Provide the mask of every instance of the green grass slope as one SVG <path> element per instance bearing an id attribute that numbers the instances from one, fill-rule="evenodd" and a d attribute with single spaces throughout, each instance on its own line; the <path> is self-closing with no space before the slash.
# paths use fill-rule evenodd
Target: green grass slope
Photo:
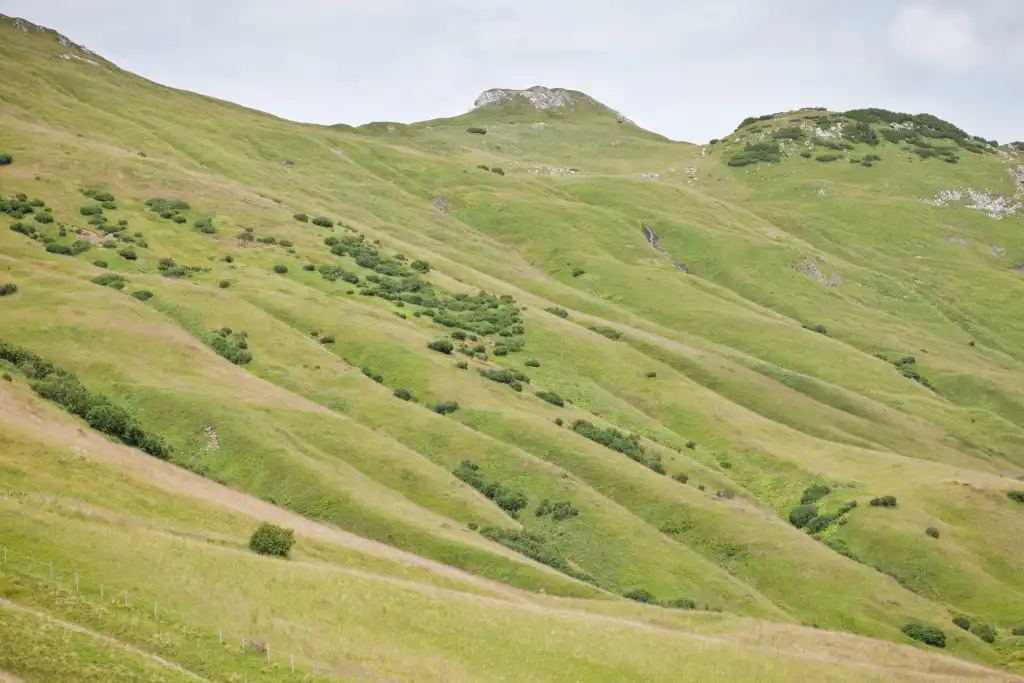
<path id="1" fill-rule="evenodd" d="M 270 630 L 300 648 L 293 624 L 321 624 L 306 657 L 393 680 L 408 680 L 422 663 L 436 680 L 497 680 L 509 670 L 532 680 L 673 680 L 673 670 L 706 666 L 702 680 L 782 680 L 805 674 L 829 680 L 925 680 L 944 671 L 967 680 L 997 674 L 901 647 L 834 634 L 840 630 L 908 645 L 903 626 L 917 621 L 943 630 L 951 654 L 986 665 L 1021 670 L 1024 555 L 1012 540 L 1024 533 L 1024 506 L 1008 495 L 1024 484 L 1024 358 L 1020 356 L 1024 249 L 1020 228 L 1024 158 L 933 119 L 874 112 L 793 112 L 749 122 L 709 147 L 672 142 L 647 132 L 578 93 L 576 105 L 540 111 L 517 98 L 421 125 L 320 126 L 298 124 L 145 81 L 43 30 L 0 20 L 0 152 L 13 158 L 0 173 L 0 282 L 13 285 L 0 300 L 4 456 L 5 541 L 15 550 L 111 576 L 151 599 Z M 135 616 L 68 602 L 59 587 L 19 573 L 9 599 L 52 627 L 65 622 L 105 635 L 80 650 L 99 666 L 162 666 L 145 653 L 167 656 L 201 677 L 272 676 L 275 670 L 126 626 Z M 28 350 L 78 378 L 166 445 L 166 462 L 104 441 L 95 427 L 110 429 L 109 410 L 70 416 L 35 396 L 60 378 L 9 349 Z M 250 528 L 270 514 L 300 527 L 297 561 L 271 562 L 241 553 Z M 823 486 L 809 528 L 794 528 L 789 515 L 812 485 Z M 359 626 L 316 607 L 322 592 L 341 591 Z M 133 532 L 97 548 L 88 535 L 120 518 Z M 136 475 L 147 459 L 177 485 L 159 492 Z M 952 625 L 961 613 L 996 630 L 993 644 Z M 0 663 L 27 680 L 47 680 L 29 660 Z M 564 654 L 540 655 L 547 634 L 564 632 Z M 8 631 L 45 649 L 45 627 Z M 228 513 L 208 500 L 215 490 L 238 498 Z M 638 658 L 652 639 L 664 640 L 656 661 Z M 623 594 L 685 609 L 632 605 Z M 894 495 L 895 508 L 869 504 Z"/>

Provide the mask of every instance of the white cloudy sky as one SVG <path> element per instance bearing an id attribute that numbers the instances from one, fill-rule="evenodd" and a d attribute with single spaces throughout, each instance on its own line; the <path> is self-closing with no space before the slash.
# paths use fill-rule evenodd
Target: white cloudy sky
<path id="1" fill-rule="evenodd" d="M 234 0 L 0 0 L 0 12 L 54 28 L 125 68 L 158 82 L 215 96 L 305 122 L 358 124 L 376 120 L 413 121 L 457 114 L 468 109 L 479 92 L 490 87 L 560 86 L 581 90 L 619 110 L 643 126 L 673 138 L 699 142 L 728 133 L 745 116 L 815 105 L 839 109 L 872 106 L 940 115 L 973 133 L 1003 141 L 1024 139 L 1024 0 L 626 0 Z"/>

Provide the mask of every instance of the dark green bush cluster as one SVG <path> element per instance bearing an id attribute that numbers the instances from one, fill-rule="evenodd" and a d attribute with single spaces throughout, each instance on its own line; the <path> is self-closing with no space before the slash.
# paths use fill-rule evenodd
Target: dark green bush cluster
<path id="1" fill-rule="evenodd" d="M 485 128 L 477 127 L 468 127 L 466 130 L 467 132 L 475 134 L 480 134 L 482 135 L 487 133 L 487 130 Z"/>
<path id="2" fill-rule="evenodd" d="M 940 537 L 940 533 L 939 529 L 933 526 L 926 528 L 925 534 L 932 538 L 936 538 L 936 539 Z"/>
<path id="3" fill-rule="evenodd" d="M 9 199 L 0 200 L 0 213 L 7 213 L 12 219 L 19 220 L 29 214 L 36 213 L 38 209 L 45 206 L 45 203 L 37 199 L 30 201 L 25 193 L 20 193 Z"/>
<path id="4" fill-rule="evenodd" d="M 623 335 L 616 329 L 604 326 L 593 326 L 588 328 L 592 331 L 612 340 L 620 340 Z"/>
<path id="5" fill-rule="evenodd" d="M 331 282 L 334 282 L 340 279 L 351 284 L 359 284 L 360 281 L 357 275 L 349 273 L 340 267 L 324 264 L 316 268 L 323 278 Z"/>
<path id="6" fill-rule="evenodd" d="M 897 507 L 897 500 L 895 496 L 887 495 L 872 499 L 869 505 L 876 507 Z"/>
<path id="7" fill-rule="evenodd" d="M 995 643 L 997 636 L 995 629 L 989 624 L 981 622 L 976 622 L 970 627 L 970 632 L 986 643 L 992 644 Z"/>
<path id="8" fill-rule="evenodd" d="M 537 517 L 549 516 L 555 521 L 561 521 L 578 516 L 579 511 L 567 501 L 550 501 L 544 498 L 539 505 L 535 513 Z"/>
<path id="9" fill-rule="evenodd" d="M 556 307 L 549 307 L 544 310 L 563 319 L 568 319 L 569 315 L 568 311 L 562 308 Z"/>
<path id="10" fill-rule="evenodd" d="M 504 170 L 502 168 L 498 167 L 493 167 L 489 170 L 494 174 L 504 176 L 505 174 Z"/>
<path id="11" fill-rule="evenodd" d="M 964 615 L 957 615 L 951 621 L 959 628 L 966 631 L 969 631 L 971 627 L 971 623 L 968 617 Z"/>
<path id="12" fill-rule="evenodd" d="M 531 381 L 529 377 L 523 373 L 514 369 L 507 368 L 498 370 L 480 369 L 479 374 L 483 377 L 492 381 L 508 385 L 516 391 L 521 392 L 524 384 L 529 384 Z"/>
<path id="13" fill-rule="evenodd" d="M 367 367 L 363 367 L 361 370 L 362 374 L 379 384 L 382 384 L 384 380 L 383 376 L 378 373 Z"/>
<path id="14" fill-rule="evenodd" d="M 457 401 L 453 400 L 446 401 L 440 402 L 430 407 L 434 412 L 443 415 L 448 415 L 457 411 L 460 407 Z"/>
<path id="15" fill-rule="evenodd" d="M 101 203 L 111 203 L 117 201 L 114 195 L 108 191 L 93 188 L 89 188 L 82 190 L 82 194 L 87 197 Z"/>
<path id="16" fill-rule="evenodd" d="M 92 246 L 88 241 L 82 240 L 76 240 L 70 244 L 61 244 L 55 241 L 50 241 L 45 243 L 45 248 L 48 253 L 63 255 L 75 256 L 89 250 Z"/>
<path id="17" fill-rule="evenodd" d="M 773 133 L 772 137 L 776 139 L 794 140 L 801 140 L 805 138 L 805 135 L 802 129 L 797 125 L 793 125 L 778 129 Z"/>
<path id="18" fill-rule="evenodd" d="M 158 458 L 166 459 L 170 452 L 162 439 L 142 429 L 131 414 L 110 402 L 109 398 L 85 388 L 75 375 L 43 359 L 29 350 L 0 341 L 0 359 L 11 363 L 32 380 L 32 389 L 43 398 L 54 401 L 69 412 L 85 419 L 92 428 L 117 438 L 127 445 L 134 446 Z"/>
<path id="19" fill-rule="evenodd" d="M 535 394 L 541 399 L 551 404 L 559 407 L 563 407 L 565 402 L 563 398 L 556 393 L 548 391 L 542 391 Z"/>
<path id="20" fill-rule="evenodd" d="M 0 166 L 9 165 L 13 163 L 13 157 L 9 154 L 4 153 L 0 153 Z"/>
<path id="21" fill-rule="evenodd" d="M 197 219 L 194 223 L 196 229 L 205 234 L 212 234 L 216 233 L 216 229 L 213 223 L 213 217 L 208 216 Z"/>
<path id="22" fill-rule="evenodd" d="M 393 390 L 393 395 L 401 400 L 412 402 L 415 402 L 415 398 L 413 396 L 410 391 L 404 388 L 397 388 Z"/>
<path id="23" fill-rule="evenodd" d="M 190 210 L 190 206 L 187 202 L 180 200 L 170 200 L 158 197 L 154 197 L 147 200 L 145 204 L 150 210 L 158 215 L 162 218 L 173 221 L 177 223 L 185 223 L 187 220 L 180 212 Z"/>
<path id="24" fill-rule="evenodd" d="M 334 228 L 334 221 L 326 217 L 321 216 L 312 219 L 312 224 L 319 227 L 330 228 Z"/>
<path id="25" fill-rule="evenodd" d="M 775 118 L 775 114 L 769 114 L 753 117 L 748 117 L 743 120 L 739 126 L 739 129 L 755 123 L 765 121 L 771 120 Z"/>
<path id="26" fill-rule="evenodd" d="M 263 555 L 286 558 L 295 542 L 294 531 L 264 521 L 255 531 L 250 538 L 249 547 L 252 551 Z"/>
<path id="27" fill-rule="evenodd" d="M 139 290 L 132 293 L 132 296 L 138 300 L 143 301 L 147 301 L 154 296 L 152 292 L 147 290 Z"/>
<path id="28" fill-rule="evenodd" d="M 802 504 L 792 509 L 789 514 L 789 521 L 794 527 L 802 529 L 807 526 L 810 521 L 818 516 L 819 509 L 817 505 L 813 504 Z"/>
<path id="29" fill-rule="evenodd" d="M 906 378 L 911 379 L 919 383 L 929 389 L 935 391 L 934 387 L 930 384 L 931 383 L 918 372 L 915 357 L 908 356 L 897 360 L 892 363 L 900 372 Z"/>
<path id="30" fill-rule="evenodd" d="M 536 360 L 529 360 L 524 362 L 524 366 L 529 367 L 537 368 L 540 367 L 540 362 Z"/>
<path id="31" fill-rule="evenodd" d="M 244 365 L 252 361 L 253 355 L 248 351 L 247 332 L 234 332 L 229 328 L 223 328 L 207 336 L 207 343 L 215 352 L 236 365 Z"/>
<path id="32" fill-rule="evenodd" d="M 1015 490 L 1007 492 L 1007 497 L 1015 502 L 1024 504 L 1024 491 Z"/>
<path id="33" fill-rule="evenodd" d="M 946 638 L 944 632 L 937 628 L 925 625 L 915 622 L 909 622 L 902 627 L 902 632 L 909 637 L 930 646 L 940 648 L 944 648 L 946 644 Z"/>
<path id="34" fill-rule="evenodd" d="M 451 354 L 454 348 L 454 346 L 450 340 L 446 339 L 441 339 L 439 340 L 432 341 L 427 344 L 427 348 L 434 351 L 447 355 Z"/>
<path id="35" fill-rule="evenodd" d="M 862 109 L 845 112 L 846 117 L 865 123 L 879 123 L 890 124 L 880 130 L 881 135 L 891 142 L 897 143 L 905 141 L 920 147 L 928 147 L 930 139 L 946 139 L 954 142 L 962 148 L 977 153 L 983 153 L 987 150 L 976 143 L 981 142 L 994 147 L 994 141 L 988 141 L 976 136 L 969 136 L 966 132 L 952 124 L 930 114 L 909 114 L 880 109 Z M 892 128 L 891 124 L 905 124 L 912 123 L 913 127 L 900 129 Z"/>
<path id="36" fill-rule="evenodd" d="M 682 484 L 687 484 L 690 478 L 688 474 L 684 473 L 676 473 L 672 478 L 676 481 Z"/>
<path id="37" fill-rule="evenodd" d="M 843 137 L 847 140 L 857 143 L 867 144 L 873 146 L 877 146 L 880 141 L 877 133 L 873 127 L 868 123 L 863 121 L 856 121 L 846 125 L 843 130 Z"/>
<path id="38" fill-rule="evenodd" d="M 572 430 L 578 434 L 610 449 L 624 454 L 636 461 L 647 464 L 648 460 L 638 435 L 633 434 L 627 435 L 614 428 L 603 429 L 583 419 L 575 421 L 572 425 Z"/>
<path id="39" fill-rule="evenodd" d="M 592 582 L 592 578 L 585 574 L 573 568 L 567 558 L 556 549 L 549 545 L 546 538 L 541 534 L 492 528 L 486 528 L 480 531 L 484 537 L 501 544 L 523 555 L 579 580 Z"/>
<path id="40" fill-rule="evenodd" d="M 112 273 L 106 273 L 91 279 L 91 281 L 96 284 L 120 290 L 126 286 L 127 280 L 118 274 Z"/>
<path id="41" fill-rule="evenodd" d="M 502 509 L 512 518 L 518 518 L 521 510 L 528 506 L 528 497 L 519 490 L 507 488 L 498 482 L 488 482 L 484 479 L 479 470 L 479 465 L 470 460 L 464 460 L 453 472 L 457 477 L 479 491 Z"/>
<path id="42" fill-rule="evenodd" d="M 648 590 L 640 588 L 641 589 L 631 589 L 627 590 L 623 593 L 623 597 L 633 601 L 645 604 L 655 604 L 657 601 L 653 594 L 651 594 Z"/>
<path id="43" fill-rule="evenodd" d="M 8 282 L 0 285 L 0 297 L 7 296 L 15 294 L 19 290 L 16 284 Z"/>
<path id="44" fill-rule="evenodd" d="M 275 264 L 273 267 L 273 271 L 278 274 L 286 274 L 288 271 L 288 267 L 283 264 Z"/>
<path id="45" fill-rule="evenodd" d="M 297 221 L 305 223 L 309 221 L 308 215 L 304 213 L 297 213 L 292 216 Z"/>
<path id="46" fill-rule="evenodd" d="M 746 144 L 743 151 L 732 156 L 728 161 L 728 166 L 740 167 L 756 163 L 779 163 L 781 160 L 781 151 L 777 141 L 763 141 L 765 142 L 749 143 Z"/>
<path id="47" fill-rule="evenodd" d="M 801 497 L 800 503 L 803 505 L 814 503 L 831 493 L 831 489 L 827 486 L 819 484 L 815 484 L 805 489 Z"/>

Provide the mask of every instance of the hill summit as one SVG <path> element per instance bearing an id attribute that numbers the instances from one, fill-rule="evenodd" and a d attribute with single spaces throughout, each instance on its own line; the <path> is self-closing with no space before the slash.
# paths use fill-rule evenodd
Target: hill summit
<path id="1" fill-rule="evenodd" d="M 535 108 L 539 110 L 571 106 L 581 101 L 586 101 L 596 104 L 600 104 L 585 94 L 560 88 L 553 89 L 538 85 L 522 90 L 495 88 L 484 91 L 474 102 L 474 108 L 498 105 L 518 99 L 525 99 Z"/>

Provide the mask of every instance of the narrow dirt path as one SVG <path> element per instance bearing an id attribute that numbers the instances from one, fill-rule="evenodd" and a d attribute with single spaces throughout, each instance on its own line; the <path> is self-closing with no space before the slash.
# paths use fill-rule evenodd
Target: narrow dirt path
<path id="1" fill-rule="evenodd" d="M 68 630 L 95 638 L 111 646 L 142 657 L 159 664 L 164 667 L 173 669 L 197 681 L 204 683 L 213 683 L 208 679 L 204 678 L 176 664 L 154 654 L 123 642 L 106 635 L 63 620 L 41 611 L 11 602 L 0 597 L 0 608 L 31 615 L 35 617 L 57 625 Z M 1 675 L 0 682 L 5 680 Z M 11 679 L 16 681 L 20 679 Z"/>
<path id="2" fill-rule="evenodd" d="M 8 672 L 0 670 L 0 683 L 26 683 L 23 679 L 19 678 Z"/>

